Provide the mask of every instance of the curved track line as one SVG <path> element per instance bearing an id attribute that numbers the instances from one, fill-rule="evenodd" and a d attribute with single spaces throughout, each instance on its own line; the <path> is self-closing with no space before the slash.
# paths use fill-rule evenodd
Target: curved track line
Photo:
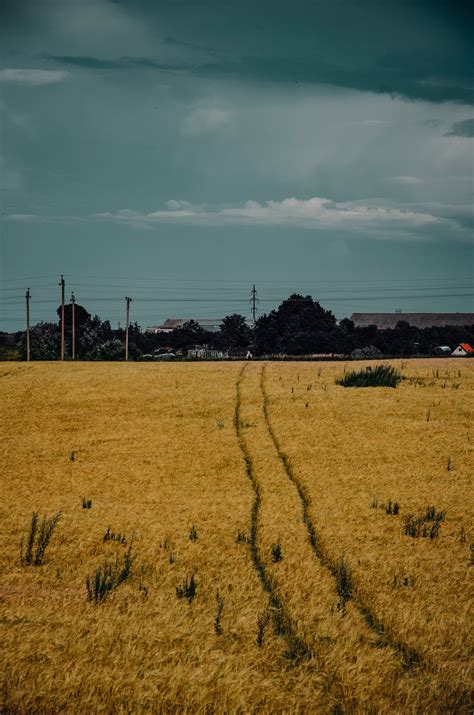
<path id="1" fill-rule="evenodd" d="M 309 513 L 311 501 L 306 489 L 296 475 L 292 467 L 288 456 L 282 449 L 271 423 L 269 415 L 269 401 L 265 386 L 265 365 L 263 365 L 260 374 L 260 384 L 263 400 L 263 410 L 266 424 L 278 456 L 283 465 L 286 474 L 297 490 L 301 503 L 303 521 L 307 531 L 309 541 L 313 552 L 323 566 L 336 578 L 337 574 L 337 566 L 332 560 L 324 547 L 320 537 L 317 533 Z M 394 639 L 391 633 L 376 616 L 355 590 L 351 599 L 357 609 L 373 632 L 380 636 L 386 644 L 400 654 L 404 668 L 409 669 L 422 663 L 422 658 L 418 652 L 400 641 Z"/>
<path id="2" fill-rule="evenodd" d="M 241 385 L 248 363 L 240 371 L 236 386 L 237 394 L 234 418 L 234 425 L 238 442 L 243 458 L 247 475 L 251 483 L 254 493 L 254 500 L 251 512 L 250 529 L 250 549 L 253 565 L 258 575 L 264 590 L 269 596 L 269 603 L 276 633 L 284 638 L 288 646 L 286 657 L 290 660 L 295 661 L 310 655 L 308 647 L 296 634 L 294 625 L 270 575 L 268 574 L 258 546 L 258 525 L 261 502 L 261 488 L 255 473 L 251 457 L 242 432 L 241 421 Z"/>

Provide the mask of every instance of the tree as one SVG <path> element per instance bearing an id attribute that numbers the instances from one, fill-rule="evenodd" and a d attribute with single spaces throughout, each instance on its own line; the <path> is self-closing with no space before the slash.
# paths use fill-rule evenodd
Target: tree
<path id="1" fill-rule="evenodd" d="M 255 334 L 257 353 L 269 353 L 304 354 L 318 352 L 331 352 L 328 345 L 328 335 L 336 329 L 336 320 L 331 311 L 325 309 L 309 295 L 292 294 L 288 299 L 282 302 L 278 308 L 263 316 L 257 320 Z"/>
<path id="2" fill-rule="evenodd" d="M 36 360 L 53 360 L 58 359 L 60 352 L 60 331 L 58 325 L 54 323 L 41 322 L 35 325 L 30 328 L 31 359 Z M 26 351 L 26 332 L 22 332 L 18 345 L 21 359 L 25 360 L 27 356 Z"/>
<path id="3" fill-rule="evenodd" d="M 175 348 L 181 348 L 185 349 L 191 345 L 203 343 L 207 336 L 207 332 L 194 320 L 190 320 L 183 324 L 184 325 L 171 333 L 171 339 L 170 341 Z"/>
<path id="4" fill-rule="evenodd" d="M 79 304 L 75 304 L 75 325 L 76 329 L 88 322 L 91 318 L 91 316 L 85 308 Z M 72 304 L 70 303 L 64 305 L 65 325 L 65 330 L 69 332 L 72 328 Z M 61 328 L 61 306 L 59 306 L 56 311 L 59 318 L 59 325 Z"/>
<path id="5" fill-rule="evenodd" d="M 236 314 L 232 314 L 223 319 L 220 326 L 219 337 L 219 341 L 223 348 L 234 350 L 243 350 L 248 348 L 252 340 L 252 332 L 245 319 L 242 315 Z"/>
<path id="6" fill-rule="evenodd" d="M 112 361 L 120 360 L 124 358 L 125 354 L 125 346 L 123 342 L 117 339 L 112 339 L 98 346 L 97 352 L 99 359 L 103 360 Z"/>

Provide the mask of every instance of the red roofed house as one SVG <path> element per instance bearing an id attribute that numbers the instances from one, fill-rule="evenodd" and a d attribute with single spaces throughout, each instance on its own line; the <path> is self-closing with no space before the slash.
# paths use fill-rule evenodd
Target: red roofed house
<path id="1" fill-rule="evenodd" d="M 460 343 L 457 347 L 452 353 L 452 356 L 458 357 L 473 356 L 474 356 L 474 350 L 469 344 L 465 343 Z"/>

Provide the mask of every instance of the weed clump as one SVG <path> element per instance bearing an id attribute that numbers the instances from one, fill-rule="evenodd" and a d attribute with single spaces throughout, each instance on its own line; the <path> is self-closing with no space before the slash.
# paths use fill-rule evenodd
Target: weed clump
<path id="1" fill-rule="evenodd" d="M 343 377 L 336 379 L 336 384 L 346 387 L 390 387 L 395 388 L 402 378 L 401 373 L 394 367 L 387 365 L 379 365 L 374 368 L 368 367 L 364 369 L 347 372 Z"/>
<path id="2" fill-rule="evenodd" d="M 220 595 L 217 589 L 216 596 L 216 614 L 214 620 L 214 630 L 217 636 L 222 634 L 222 628 L 221 621 L 224 608 L 224 599 Z"/>
<path id="3" fill-rule="evenodd" d="M 110 530 L 110 526 L 109 526 L 103 537 L 103 542 L 111 541 L 115 541 L 119 543 L 124 544 L 126 543 L 126 538 L 125 534 L 119 533 L 115 533 Z"/>
<path id="4" fill-rule="evenodd" d="M 190 575 L 192 576 L 187 576 L 185 582 L 179 584 L 176 588 L 176 594 L 179 599 L 187 598 L 190 604 L 191 604 L 196 595 L 197 589 L 197 585 L 194 574 Z"/>
<path id="5" fill-rule="evenodd" d="M 92 505 L 92 501 L 91 499 L 87 499 L 83 497 L 82 502 L 82 508 L 85 509 L 91 509 Z"/>
<path id="6" fill-rule="evenodd" d="M 22 564 L 27 565 L 41 565 L 43 561 L 46 550 L 54 531 L 61 517 L 60 511 L 50 517 L 44 516 L 39 524 L 38 512 L 33 512 L 28 533 L 26 540 L 26 545 L 23 535 L 20 541 L 20 559 Z"/>
<path id="7" fill-rule="evenodd" d="M 429 506 L 423 515 L 417 517 L 413 514 L 409 514 L 405 517 L 404 524 L 404 534 L 414 538 L 428 538 L 432 540 L 438 537 L 439 532 L 441 525 L 445 518 L 446 511 L 437 511 L 434 506 Z"/>
<path id="8" fill-rule="evenodd" d="M 267 608 L 258 616 L 257 623 L 257 634 L 256 643 L 259 647 L 263 646 L 266 628 L 270 620 L 270 612 Z"/>
<path id="9" fill-rule="evenodd" d="M 196 541 L 198 538 L 198 533 L 196 528 L 194 524 L 191 527 L 189 534 L 189 537 L 190 541 Z"/>
<path id="10" fill-rule="evenodd" d="M 105 600 L 109 594 L 130 577 L 133 567 L 133 557 L 131 545 L 121 559 L 117 556 L 115 563 L 111 564 L 106 561 L 103 565 L 98 567 L 92 576 L 86 576 L 86 583 L 87 599 L 95 603 L 99 603 Z"/>
<path id="11" fill-rule="evenodd" d="M 392 502 L 393 501 L 389 500 L 385 510 L 388 515 L 398 515 L 400 508 L 399 503 L 396 501 L 392 503 Z"/>
<path id="12" fill-rule="evenodd" d="M 283 553 L 280 541 L 276 543 L 272 544 L 271 548 L 271 552 L 272 558 L 273 563 L 277 563 L 283 560 Z"/>
<path id="13" fill-rule="evenodd" d="M 248 542 L 248 539 L 246 534 L 245 531 L 238 530 L 236 538 L 236 542 L 237 544 L 246 543 Z"/>

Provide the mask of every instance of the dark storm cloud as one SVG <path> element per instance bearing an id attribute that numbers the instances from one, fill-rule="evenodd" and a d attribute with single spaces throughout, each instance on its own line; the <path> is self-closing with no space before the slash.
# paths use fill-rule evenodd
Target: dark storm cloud
<path id="1" fill-rule="evenodd" d="M 462 0 L 414 0 L 406 3 L 399 0 L 321 1 L 300 0 L 290 3 L 286 0 L 223 2 L 212 0 L 197 2 L 153 2 L 149 0 L 121 0 L 120 7 L 132 16 L 146 17 L 159 30 L 166 29 L 165 41 L 177 46 L 198 48 L 207 52 L 207 56 L 193 70 L 199 74 L 265 81 L 321 83 L 436 102 L 455 101 L 474 103 L 474 84 L 471 68 L 472 5 Z"/>
<path id="2" fill-rule="evenodd" d="M 333 0 L 329 2 L 318 0 L 238 0 L 174 0 L 93 0 L 84 4 L 83 17 L 92 17 L 95 5 L 117 9 L 123 19 L 142 23 L 154 37 L 154 43 L 139 53 L 130 48 L 124 52 L 108 45 L 106 24 L 96 27 L 98 46 L 68 51 L 50 44 L 49 53 L 57 63 L 97 69 L 147 68 L 165 70 L 184 69 L 205 77 L 227 77 L 250 81 L 270 81 L 276 83 L 317 83 L 435 102 L 453 101 L 474 104 L 474 87 L 471 45 L 473 12 L 470 4 L 462 0 Z M 4 0 L 1 12 L 5 35 L 13 27 L 16 35 L 21 37 L 21 29 L 47 25 L 48 18 L 61 17 L 71 4 L 65 0 L 43 0 L 41 14 L 33 0 Z M 166 47 L 174 53 L 170 59 Z"/>
<path id="3" fill-rule="evenodd" d="M 96 57 L 84 56 L 52 55 L 43 55 L 45 59 L 52 60 L 61 64 L 92 69 L 144 69 L 148 68 L 168 71 L 175 70 L 187 69 L 188 65 L 181 63 L 170 63 L 160 62 L 151 58 L 143 57 L 129 57 L 125 56 L 114 59 L 104 59 Z"/>
<path id="4" fill-rule="evenodd" d="M 465 120 L 454 123 L 448 132 L 446 132 L 444 136 L 467 137 L 474 137 L 474 118 Z"/>

